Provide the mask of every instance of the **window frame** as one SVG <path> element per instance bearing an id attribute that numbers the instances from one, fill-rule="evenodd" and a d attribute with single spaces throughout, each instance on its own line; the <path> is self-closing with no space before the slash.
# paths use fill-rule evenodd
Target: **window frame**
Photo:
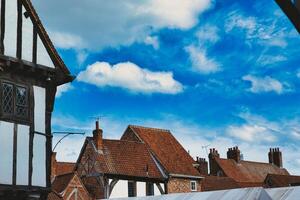
<path id="1" fill-rule="evenodd" d="M 155 191 L 154 190 L 154 183 L 150 182 L 146 182 L 146 196 L 154 196 Z"/>
<path id="2" fill-rule="evenodd" d="M 197 192 L 197 181 L 190 181 L 190 188 L 192 192 Z M 193 183 L 194 185 L 194 190 L 193 187 Z"/>
<path id="3" fill-rule="evenodd" d="M 22 83 L 14 82 L 10 80 L 4 79 L 0 79 L 0 119 L 5 120 L 10 122 L 14 122 L 28 125 L 31 121 L 31 111 L 31 91 L 30 87 L 26 84 Z M 9 84 L 13 86 L 13 113 L 11 114 L 4 113 L 2 105 L 3 105 L 3 84 Z M 24 117 L 17 115 L 17 90 L 18 86 L 20 88 L 24 88 L 26 91 L 26 98 L 27 104 L 24 106 L 22 107 L 27 108 L 27 115 Z"/>
<path id="4" fill-rule="evenodd" d="M 135 181 L 130 181 L 129 179 L 128 184 L 128 197 L 136 197 L 137 195 L 137 182 Z M 133 192 L 131 195 L 130 186 L 132 186 L 132 192 Z"/>

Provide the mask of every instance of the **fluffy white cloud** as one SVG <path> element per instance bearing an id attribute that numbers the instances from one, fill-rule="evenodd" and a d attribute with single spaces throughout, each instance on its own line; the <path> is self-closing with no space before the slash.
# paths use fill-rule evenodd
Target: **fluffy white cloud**
<path id="1" fill-rule="evenodd" d="M 272 92 L 272 91 L 277 93 L 280 94 L 284 92 L 284 85 L 279 81 L 268 76 L 264 77 L 258 77 L 251 75 L 247 75 L 242 78 L 245 81 L 250 81 L 251 83 L 251 87 L 249 90 L 254 93 L 261 93 L 268 92 Z"/>
<path id="2" fill-rule="evenodd" d="M 57 88 L 56 97 L 59 98 L 63 95 L 62 94 L 67 92 L 73 89 L 73 85 L 72 87 L 71 83 L 67 83 L 67 84 L 62 85 Z"/>
<path id="3" fill-rule="evenodd" d="M 211 4 L 211 0 L 191 0 L 187 1 L 177 0 L 152 0 L 141 6 L 140 12 L 144 14 L 148 14 L 154 16 L 157 24 L 163 27 L 169 27 L 180 28 L 185 29 L 190 28 L 196 24 L 198 19 L 198 14 L 202 12 L 208 8 Z"/>
<path id="4" fill-rule="evenodd" d="M 144 42 L 145 44 L 153 46 L 154 49 L 159 49 L 160 43 L 159 45 L 159 40 L 157 36 L 147 36 Z"/>
<path id="5" fill-rule="evenodd" d="M 182 84 L 174 79 L 172 72 L 154 72 L 147 69 L 144 69 L 131 62 L 120 63 L 112 66 L 108 63 L 104 62 L 97 62 L 89 66 L 88 66 L 86 70 L 79 73 L 77 80 L 80 81 L 95 85 L 99 87 L 111 86 L 112 87 L 120 87 L 128 90 L 133 92 L 150 93 L 155 93 L 176 94 L 182 92 L 183 88 Z"/>
<path id="6" fill-rule="evenodd" d="M 63 47 L 75 47 L 83 45 L 90 50 L 98 50 L 107 47 L 116 47 L 120 45 L 129 45 L 136 41 L 141 42 L 153 31 L 163 28 L 172 28 L 187 29 L 193 27 L 198 22 L 198 18 L 200 14 L 211 6 L 212 0 L 145 0 L 140 1 L 124 0 L 116 0 L 112 1 L 102 0 L 91 0 L 87 1 L 75 0 L 59 0 L 43 1 L 33 0 L 33 3 L 46 26 L 54 32 L 50 36 L 54 38 L 59 45 Z M 67 39 L 67 42 L 61 42 L 63 38 Z M 55 15 L 52 14 L 55 9 Z M 73 33 L 71 35 L 65 33 Z"/>
<path id="7" fill-rule="evenodd" d="M 268 65 L 273 65 L 279 63 L 277 62 L 282 62 L 287 60 L 288 59 L 284 56 L 280 55 L 272 56 L 274 55 L 262 55 L 257 59 L 257 63 L 258 63 L 263 66 Z"/>
<path id="8" fill-rule="evenodd" d="M 189 53 L 190 59 L 192 63 L 193 69 L 198 72 L 202 74 L 208 74 L 215 73 L 221 70 L 220 64 L 218 62 L 213 59 L 208 57 L 206 51 L 206 49 L 200 47 L 196 47 L 192 45 L 187 47 L 186 46 L 186 51 Z"/>
<path id="9" fill-rule="evenodd" d="M 54 43 L 57 48 L 69 49 L 72 48 L 79 49 L 84 47 L 85 46 L 83 40 L 83 39 L 78 36 L 72 34 L 59 32 L 51 32 L 49 33 L 51 36 L 52 42 Z"/>
<path id="10" fill-rule="evenodd" d="M 220 38 L 219 33 L 218 35 L 219 30 L 216 26 L 208 25 L 202 27 L 197 31 L 196 36 L 197 36 L 200 43 L 205 42 L 216 43 Z"/>
<path id="11" fill-rule="evenodd" d="M 268 129 L 262 126 L 254 125 L 244 125 L 240 126 L 229 126 L 226 131 L 228 135 L 239 139 L 247 142 L 262 141 L 268 142 L 272 142 L 276 141 L 276 137 L 271 134 L 268 130 Z"/>

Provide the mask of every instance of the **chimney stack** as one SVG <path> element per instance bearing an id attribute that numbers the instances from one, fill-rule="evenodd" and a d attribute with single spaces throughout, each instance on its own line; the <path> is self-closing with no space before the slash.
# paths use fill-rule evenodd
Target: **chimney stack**
<path id="1" fill-rule="evenodd" d="M 97 150 L 103 150 L 103 131 L 104 130 L 100 129 L 99 125 L 99 121 L 96 121 L 96 128 L 93 132 L 93 139 L 96 146 Z"/>
<path id="2" fill-rule="evenodd" d="M 230 148 L 228 149 L 227 154 L 227 159 L 232 159 L 236 161 L 237 163 L 240 162 L 241 158 L 241 154 L 240 151 L 237 146 L 236 147 Z"/>
<path id="3" fill-rule="evenodd" d="M 208 175 L 208 163 L 205 158 L 201 158 L 197 157 L 196 161 L 199 166 L 198 165 L 197 169 L 201 175 Z"/>
<path id="4" fill-rule="evenodd" d="M 272 164 L 273 164 L 279 167 L 280 168 L 284 167 L 283 166 L 282 161 L 282 153 L 279 148 L 270 148 L 270 150 L 268 154 L 269 159 L 269 163 Z"/>
<path id="5" fill-rule="evenodd" d="M 215 148 L 211 149 L 210 148 L 209 159 L 209 163 L 210 175 L 214 175 L 216 176 L 218 172 L 219 168 L 217 163 L 215 159 L 218 158 L 220 158 L 220 156 L 218 152 Z"/>

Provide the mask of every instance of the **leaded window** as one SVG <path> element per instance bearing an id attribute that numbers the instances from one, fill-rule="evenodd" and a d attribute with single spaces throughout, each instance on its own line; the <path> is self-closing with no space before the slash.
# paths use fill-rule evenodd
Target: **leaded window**
<path id="1" fill-rule="evenodd" d="M 13 84 L 5 83 L 3 83 L 2 88 L 2 107 L 3 113 L 9 115 L 13 115 L 14 110 L 14 106 L 13 99 L 14 101 L 13 88 Z"/>
<path id="2" fill-rule="evenodd" d="M 0 89 L 2 90 L 1 95 L 1 108 L 3 117 L 7 117 L 12 119 L 16 118 L 24 120 L 28 120 L 29 114 L 28 90 L 26 87 L 17 85 L 9 82 L 2 82 L 1 85 Z"/>

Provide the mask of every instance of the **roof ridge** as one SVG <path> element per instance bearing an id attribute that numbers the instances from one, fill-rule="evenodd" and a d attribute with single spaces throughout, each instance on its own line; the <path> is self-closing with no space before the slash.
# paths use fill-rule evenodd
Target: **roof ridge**
<path id="1" fill-rule="evenodd" d="M 167 129 L 158 128 L 148 127 L 136 125 L 129 125 L 129 127 L 135 128 L 139 128 L 153 130 L 157 130 L 158 131 L 171 133 L 171 131 Z"/>
<path id="2" fill-rule="evenodd" d="M 116 139 L 103 139 L 103 141 L 111 141 L 122 142 L 126 143 L 125 142 L 129 143 L 133 143 L 144 144 L 144 143 L 137 141 L 124 140 Z"/>

